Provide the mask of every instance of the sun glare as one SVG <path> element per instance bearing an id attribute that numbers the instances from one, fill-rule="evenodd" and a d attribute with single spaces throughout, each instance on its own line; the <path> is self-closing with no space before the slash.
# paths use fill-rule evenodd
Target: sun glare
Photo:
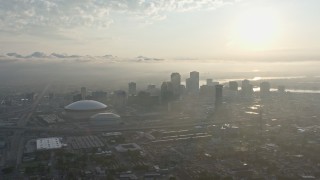
<path id="1" fill-rule="evenodd" d="M 254 9 L 256 10 L 251 10 L 243 13 L 237 17 L 236 25 L 233 39 L 237 41 L 237 44 L 243 48 L 253 50 L 259 49 L 263 49 L 270 45 L 276 38 L 278 31 L 278 20 L 276 16 L 270 10 L 266 9 Z"/>

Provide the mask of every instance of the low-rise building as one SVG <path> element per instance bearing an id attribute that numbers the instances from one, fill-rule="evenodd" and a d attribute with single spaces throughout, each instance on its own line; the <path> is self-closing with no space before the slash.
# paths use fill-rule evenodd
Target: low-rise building
<path id="1" fill-rule="evenodd" d="M 65 146 L 62 142 L 62 138 L 58 137 L 52 137 L 48 138 L 40 138 L 36 140 L 36 144 L 37 150 L 47 150 L 60 149 L 64 146 Z"/>

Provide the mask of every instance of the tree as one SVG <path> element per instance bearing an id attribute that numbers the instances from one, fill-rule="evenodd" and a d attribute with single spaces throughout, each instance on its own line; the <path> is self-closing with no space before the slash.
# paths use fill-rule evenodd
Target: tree
<path id="1" fill-rule="evenodd" d="M 2 169 L 2 173 L 7 174 L 9 174 L 13 172 L 14 168 L 13 166 L 9 166 L 11 167 L 7 167 Z"/>

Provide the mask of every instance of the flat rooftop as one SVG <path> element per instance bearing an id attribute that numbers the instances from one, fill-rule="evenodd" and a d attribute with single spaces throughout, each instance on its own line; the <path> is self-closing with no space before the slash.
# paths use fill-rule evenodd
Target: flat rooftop
<path id="1" fill-rule="evenodd" d="M 50 138 L 41 138 L 36 140 L 37 151 L 38 150 L 45 150 L 58 149 L 62 148 L 63 144 L 61 143 L 61 139 L 63 138 L 56 137 L 52 137 Z"/>

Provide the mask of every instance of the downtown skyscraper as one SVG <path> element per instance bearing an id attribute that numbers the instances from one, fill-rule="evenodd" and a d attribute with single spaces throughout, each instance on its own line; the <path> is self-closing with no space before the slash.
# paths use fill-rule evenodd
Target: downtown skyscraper
<path id="1" fill-rule="evenodd" d="M 195 71 L 191 71 L 193 72 L 190 72 L 190 78 L 187 78 L 186 82 L 186 86 L 187 90 L 190 94 L 198 94 L 199 92 L 199 72 Z"/>
<path id="2" fill-rule="evenodd" d="M 134 82 L 130 82 L 128 85 L 128 95 L 136 95 L 136 83 Z"/>
<path id="3" fill-rule="evenodd" d="M 175 97 L 179 97 L 181 94 L 181 75 L 179 73 L 175 72 L 176 73 L 172 73 L 171 76 L 171 82 L 173 90 L 173 93 Z"/>

